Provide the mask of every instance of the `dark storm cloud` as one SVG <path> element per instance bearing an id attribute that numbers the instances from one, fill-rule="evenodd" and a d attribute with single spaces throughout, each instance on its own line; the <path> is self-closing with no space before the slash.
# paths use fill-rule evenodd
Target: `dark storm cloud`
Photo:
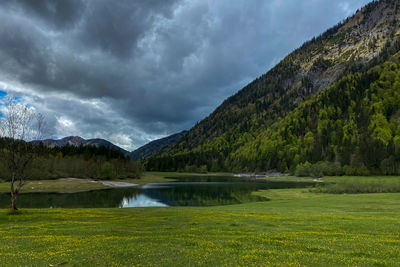
<path id="1" fill-rule="evenodd" d="M 23 96 L 26 101 L 36 105 L 39 110 L 46 114 L 55 136 L 80 135 L 87 138 L 98 137 L 106 138 L 129 149 L 161 136 L 189 128 L 208 114 L 226 98 L 266 71 L 303 42 L 324 31 L 370 1 L 366 0 L 341 1 L 319 0 L 272 0 L 268 1 L 226 0 L 204 0 L 200 1 L 184 0 L 167 1 L 163 0 L 55 0 L 21 1 L 3 0 L 0 5 L 0 89 Z"/>
<path id="2" fill-rule="evenodd" d="M 108 52 L 123 59 L 128 59 L 136 46 L 139 38 L 143 37 L 152 25 L 158 16 L 171 17 L 172 8 L 174 1 L 141 1 L 121 0 L 117 1 L 103 0 L 88 2 L 88 11 L 79 36 L 84 45 L 89 45 L 100 48 L 105 52 Z"/>
<path id="3" fill-rule="evenodd" d="M 85 3 L 81 0 L 41 0 L 37 1 L 33 0 L 3 0 L 1 4 L 9 10 L 22 14 L 24 16 L 26 15 L 31 16 L 38 20 L 38 22 L 46 23 L 47 27 L 65 28 L 73 26 L 77 23 L 84 12 L 86 7 Z"/>

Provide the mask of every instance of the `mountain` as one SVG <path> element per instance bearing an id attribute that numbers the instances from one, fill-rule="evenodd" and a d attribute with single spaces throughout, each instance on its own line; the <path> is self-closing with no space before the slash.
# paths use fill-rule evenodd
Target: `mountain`
<path id="1" fill-rule="evenodd" d="M 294 170 L 297 165 L 307 162 L 315 163 L 320 161 L 335 162 L 343 166 L 357 167 L 377 171 L 388 162 L 394 166 L 397 160 L 395 143 L 398 107 L 395 101 L 387 103 L 381 99 L 385 94 L 380 83 L 387 83 L 387 79 L 392 86 L 397 86 L 394 82 L 397 78 L 397 63 L 395 54 L 400 50 L 400 2 L 391 0 L 372 1 L 356 14 L 302 45 L 265 74 L 255 80 L 222 103 L 213 113 L 196 125 L 176 143 L 152 155 L 148 160 L 146 165 L 149 170 L 179 170 L 205 167 L 209 170 L 218 171 L 262 171 L 276 169 L 283 171 Z M 384 135 L 383 148 L 379 142 L 380 135 Z M 389 79 L 380 77 L 388 74 L 395 76 Z M 374 154 L 369 149 L 377 149 Z"/>
<path id="2" fill-rule="evenodd" d="M 137 149 L 130 153 L 130 158 L 134 161 L 141 160 L 155 152 L 156 152 L 174 143 L 182 137 L 187 131 L 182 131 L 182 132 L 171 135 L 167 137 L 156 140 L 153 141 Z"/>
<path id="3" fill-rule="evenodd" d="M 127 155 L 131 152 L 129 152 L 117 146 L 106 140 L 97 138 L 95 139 L 89 139 L 87 140 L 82 138 L 78 136 L 70 136 L 57 140 L 49 139 L 38 141 L 33 141 L 34 144 L 39 144 L 41 141 L 45 146 L 52 147 L 61 147 L 69 145 L 72 146 L 98 146 L 96 147 L 103 146 L 109 148 L 114 148 L 122 152 L 126 155 Z"/>

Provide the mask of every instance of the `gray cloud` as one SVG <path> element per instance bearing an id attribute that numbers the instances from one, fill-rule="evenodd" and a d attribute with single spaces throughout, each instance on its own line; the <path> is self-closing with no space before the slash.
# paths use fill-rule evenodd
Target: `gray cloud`
<path id="1" fill-rule="evenodd" d="M 46 0 L 30 1 L 4 0 L 0 5 L 0 39 L 0 89 L 22 96 L 24 100 L 35 106 L 47 116 L 55 136 L 80 135 L 86 138 L 100 137 L 112 140 L 127 149 L 132 149 L 156 138 L 189 128 L 206 116 L 221 102 L 255 78 L 264 73 L 287 54 L 307 40 L 329 28 L 368 2 L 370 0 L 337 1 L 323 0 L 252 1 L 240 0 L 201 1 L 181 0 L 168 1 L 160 0 L 133 1 L 127 0 Z"/>
<path id="2" fill-rule="evenodd" d="M 73 27 L 79 20 L 82 16 L 86 8 L 86 4 L 81 0 L 42 0 L 38 1 L 26 0 L 3 0 L 2 2 L 3 8 L 21 15 L 22 17 L 27 16 L 34 18 L 37 23 L 43 23 L 48 29 L 63 29 Z"/>
<path id="3" fill-rule="evenodd" d="M 102 0 L 96 1 L 89 1 L 87 9 L 86 17 L 78 36 L 84 47 L 88 45 L 92 47 L 101 49 L 106 53 L 110 53 L 123 59 L 128 59 L 135 48 L 139 39 L 143 37 L 157 19 L 159 17 L 170 17 L 172 13 L 172 9 L 174 1 L 157 1 L 153 0 L 147 1 L 138 1 L 122 0 L 116 1 Z"/>

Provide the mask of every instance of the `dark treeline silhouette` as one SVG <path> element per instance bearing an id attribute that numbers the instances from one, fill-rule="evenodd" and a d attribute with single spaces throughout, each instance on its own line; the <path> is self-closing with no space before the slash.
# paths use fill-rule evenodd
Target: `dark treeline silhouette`
<path id="1" fill-rule="evenodd" d="M 25 171 L 26 179 L 50 179 L 67 177 L 103 179 L 120 178 L 139 178 L 141 173 L 141 163 L 133 162 L 119 150 L 115 148 L 109 148 L 102 146 L 73 146 L 69 145 L 61 147 L 45 147 L 42 143 L 35 145 L 21 141 L 17 142 L 23 142 L 30 151 L 34 153 L 34 157 Z M 5 161 L 0 162 L 0 179 L 9 180 L 11 175 Z M 10 142 L 16 142 L 6 138 L 0 138 L 0 153 L 5 155 Z"/>

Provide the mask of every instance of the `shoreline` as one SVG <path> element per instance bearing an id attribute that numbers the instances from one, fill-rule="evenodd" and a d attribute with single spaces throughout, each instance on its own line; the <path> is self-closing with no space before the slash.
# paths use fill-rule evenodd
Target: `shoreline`
<path id="1" fill-rule="evenodd" d="M 137 179 L 130 178 L 122 179 L 99 180 L 84 178 L 65 177 L 65 178 L 39 180 L 26 180 L 24 185 L 21 190 L 20 194 L 45 192 L 50 193 L 73 193 L 105 189 L 122 188 L 137 187 L 153 183 L 158 183 L 176 181 L 172 177 L 189 176 L 213 176 L 226 175 L 240 179 L 250 181 L 267 182 L 290 181 L 309 181 L 309 179 L 291 177 L 287 174 L 277 173 L 279 172 L 258 174 L 252 173 L 243 173 L 237 174 L 229 173 L 210 173 L 204 174 L 160 172 L 144 172 L 141 178 Z M 0 193 L 10 193 L 10 183 L 4 181 L 0 183 Z"/>
<path id="2" fill-rule="evenodd" d="M 44 180 L 30 180 L 24 182 L 26 183 L 22 186 L 20 194 L 31 193 L 72 193 L 85 192 L 89 191 L 98 190 L 118 188 L 123 188 L 136 187 L 141 186 L 136 183 L 132 183 L 132 179 L 127 179 L 127 181 L 117 180 L 97 180 L 81 178 L 58 178 L 60 179 Z M 10 191 L 10 182 L 0 182 L 0 194 L 9 193 Z"/>
<path id="3" fill-rule="evenodd" d="M 131 187 L 135 187 L 140 185 L 135 183 L 122 182 L 110 180 L 98 180 L 82 178 L 74 178 L 70 177 L 72 178 L 60 178 L 55 180 L 66 181 L 86 181 L 90 183 L 100 183 L 106 186 L 112 187 L 112 188 Z"/>
<path id="4" fill-rule="evenodd" d="M 284 177 L 289 176 L 291 175 L 287 173 L 273 172 L 267 172 L 263 173 L 237 173 L 239 174 L 232 173 L 231 175 L 235 177 L 249 177 L 254 178 L 271 177 Z"/>

